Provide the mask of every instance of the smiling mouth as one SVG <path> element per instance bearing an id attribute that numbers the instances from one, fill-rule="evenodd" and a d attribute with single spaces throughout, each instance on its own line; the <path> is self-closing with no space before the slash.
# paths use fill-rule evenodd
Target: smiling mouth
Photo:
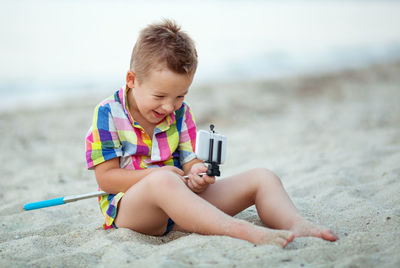
<path id="1" fill-rule="evenodd" d="M 153 110 L 153 115 L 158 118 L 163 118 L 167 115 L 165 114 L 161 114 Z"/>

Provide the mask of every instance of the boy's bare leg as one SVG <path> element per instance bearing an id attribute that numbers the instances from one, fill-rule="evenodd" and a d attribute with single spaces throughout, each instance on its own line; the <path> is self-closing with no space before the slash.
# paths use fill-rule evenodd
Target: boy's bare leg
<path id="1" fill-rule="evenodd" d="M 180 226 L 186 231 L 214 235 L 225 235 L 245 240 L 255 244 L 275 244 L 284 247 L 294 238 L 292 232 L 286 231 L 279 231 L 254 225 L 248 222 L 231 217 L 191 191 L 181 180 L 175 173 L 164 171 L 158 171 L 152 173 L 129 189 L 120 201 L 118 213 L 117 217 L 115 221 L 117 227 L 129 228 L 142 233 L 154 235 L 160 235 L 164 233 L 168 217 L 170 217 Z"/>
<path id="2" fill-rule="evenodd" d="M 312 236 L 331 241 L 337 240 L 337 238 L 329 229 L 310 222 L 300 215 L 284 189 L 280 179 L 273 173 L 265 169 L 255 169 L 231 177 L 226 179 L 218 180 L 199 195 L 226 213 L 233 216 L 250 206 L 255 204 L 259 215 L 263 223 L 268 227 L 278 229 L 291 230 L 296 237 L 307 236 Z"/>

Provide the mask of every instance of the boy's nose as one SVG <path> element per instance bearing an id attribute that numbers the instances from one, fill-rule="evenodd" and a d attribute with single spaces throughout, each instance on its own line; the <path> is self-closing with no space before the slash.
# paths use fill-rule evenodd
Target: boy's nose
<path id="1" fill-rule="evenodd" d="M 174 108 L 174 105 L 170 103 L 164 103 L 162 107 L 165 112 L 165 113 L 169 113 L 173 112 Z"/>

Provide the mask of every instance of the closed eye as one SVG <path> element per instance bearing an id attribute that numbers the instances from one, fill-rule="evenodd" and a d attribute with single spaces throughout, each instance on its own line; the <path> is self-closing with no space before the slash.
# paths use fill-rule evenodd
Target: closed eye
<path id="1" fill-rule="evenodd" d="M 178 96 L 179 99 L 181 99 L 185 97 L 187 95 L 188 91 L 185 92 L 181 95 Z"/>

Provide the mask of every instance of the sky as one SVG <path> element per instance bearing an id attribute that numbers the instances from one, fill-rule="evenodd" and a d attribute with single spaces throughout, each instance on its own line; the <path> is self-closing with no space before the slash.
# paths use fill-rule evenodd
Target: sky
<path id="1" fill-rule="evenodd" d="M 94 1 L 90 0 L 72 1 L 9 1 L 1 1 L 0 20 L 0 93 L 4 96 L 13 96 L 22 92 L 58 90 L 74 87 L 121 86 L 129 66 L 130 54 L 140 29 L 163 18 L 174 19 L 195 40 L 199 56 L 199 65 L 195 83 L 215 83 L 234 80 L 263 79 L 332 70 L 400 58 L 400 1 L 221 1 L 120 1 Z"/>

